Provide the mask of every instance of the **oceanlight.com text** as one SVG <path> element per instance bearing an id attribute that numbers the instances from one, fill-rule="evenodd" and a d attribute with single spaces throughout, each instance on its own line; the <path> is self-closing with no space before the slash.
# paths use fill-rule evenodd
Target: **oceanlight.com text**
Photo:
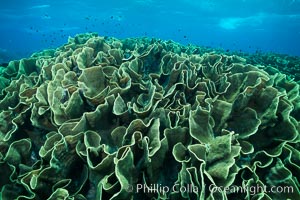
<path id="1" fill-rule="evenodd" d="M 245 193 L 249 192 L 250 195 L 252 195 L 260 193 L 292 193 L 294 192 L 294 188 L 291 186 L 271 186 L 267 187 L 266 185 L 261 185 L 245 186 L 240 186 L 234 185 L 226 187 L 221 186 L 217 186 L 212 184 L 209 187 L 209 191 L 213 193 L 216 192 L 235 193 Z"/>

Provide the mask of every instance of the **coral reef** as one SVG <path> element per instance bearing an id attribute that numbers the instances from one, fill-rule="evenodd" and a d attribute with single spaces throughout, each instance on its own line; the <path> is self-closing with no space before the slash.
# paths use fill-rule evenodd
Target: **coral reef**
<path id="1" fill-rule="evenodd" d="M 300 83 L 300 58 L 296 56 L 283 55 L 271 53 L 264 53 L 258 52 L 255 56 L 251 55 L 246 55 L 248 63 L 256 65 L 261 65 L 265 67 L 271 66 L 271 67 L 276 69 L 283 73 L 287 74 L 289 77 Z"/>
<path id="2" fill-rule="evenodd" d="M 174 42 L 145 38 L 119 40 L 115 38 L 101 37 L 93 34 L 81 34 L 69 39 L 68 43 L 55 50 L 47 50 L 33 54 L 30 58 L 9 62 L 8 66 L 0 70 L 0 183 L 2 200 L 20 199 L 54 200 L 58 199 L 75 200 L 110 199 L 216 199 L 300 199 L 299 183 L 300 179 L 300 107 L 299 84 L 280 71 L 279 67 L 250 64 L 249 58 L 212 52 L 207 49 L 194 46 L 182 46 Z M 234 186 L 252 187 L 256 186 L 277 187 L 293 187 L 293 192 L 243 191 L 238 192 L 221 190 L 210 191 L 210 185 L 222 188 Z M 155 185 L 160 187 L 150 191 L 140 191 L 139 185 L 149 189 Z M 187 186 L 193 186 L 193 190 L 188 190 Z M 162 190 L 166 188 L 174 188 L 170 191 Z"/>

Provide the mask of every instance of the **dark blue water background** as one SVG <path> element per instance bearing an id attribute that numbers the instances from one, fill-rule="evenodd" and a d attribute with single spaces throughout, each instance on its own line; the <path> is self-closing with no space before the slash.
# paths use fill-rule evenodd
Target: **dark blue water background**
<path id="1" fill-rule="evenodd" d="M 78 1 L 72 0 L 12 0 L 6 1 L 2 0 L 0 4 L 0 62 L 6 62 L 11 59 L 17 59 L 30 56 L 33 52 L 48 48 L 55 48 L 67 42 L 68 37 L 82 32 L 97 32 L 101 35 L 121 38 L 146 36 L 151 37 L 158 37 L 166 40 L 170 39 L 185 44 L 191 43 L 197 45 L 210 46 L 227 50 L 251 52 L 260 51 L 268 51 L 293 55 L 300 55 L 300 0 L 164 0 L 85 0 Z"/>

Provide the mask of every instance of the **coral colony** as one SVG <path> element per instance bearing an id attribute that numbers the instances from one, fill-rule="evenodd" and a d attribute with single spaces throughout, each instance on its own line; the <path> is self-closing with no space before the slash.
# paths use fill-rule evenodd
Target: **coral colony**
<path id="1" fill-rule="evenodd" d="M 191 45 L 183 46 L 174 42 L 147 38 L 131 38 L 120 40 L 91 33 L 78 35 L 69 39 L 68 43 L 54 50 L 46 50 L 34 54 L 29 58 L 9 62 L 7 67 L 2 67 L 0 71 L 0 183 L 2 200 L 21 199 L 53 200 L 62 199 L 75 200 L 172 199 L 299 199 L 300 157 L 299 133 L 300 125 L 299 69 L 293 64 L 299 61 L 281 57 L 272 62 L 272 55 L 262 55 L 258 57 L 231 55 L 227 52 L 221 52 Z M 263 188 L 258 190 L 241 190 L 254 187 Z M 244 187 L 240 190 L 232 190 L 236 188 Z M 268 64 L 263 63 L 266 59 Z"/>

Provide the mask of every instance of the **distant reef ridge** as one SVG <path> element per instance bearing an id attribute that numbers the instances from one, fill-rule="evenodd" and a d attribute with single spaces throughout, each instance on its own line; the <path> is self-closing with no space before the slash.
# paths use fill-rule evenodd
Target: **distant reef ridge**
<path id="1" fill-rule="evenodd" d="M 10 59 L 11 61 L 13 56 L 11 55 L 9 55 L 8 51 L 5 49 L 0 48 L 0 66 L 2 65 L 6 65 L 6 63 L 10 61 Z"/>
<path id="2" fill-rule="evenodd" d="M 246 54 L 239 52 L 230 52 L 192 45 L 184 46 L 174 42 L 151 38 L 134 38 L 120 39 L 109 37 L 101 37 L 96 33 L 86 33 L 70 38 L 66 44 L 56 49 L 49 49 L 35 53 L 31 57 L 13 61 L 0 68 L 0 199 L 5 200 L 17 199 L 52 200 L 62 199 L 69 200 L 182 199 L 200 200 L 205 199 L 215 200 L 236 199 L 300 199 L 299 185 L 300 181 L 300 98 L 299 94 L 300 68 L 299 57 L 269 53 Z"/>

